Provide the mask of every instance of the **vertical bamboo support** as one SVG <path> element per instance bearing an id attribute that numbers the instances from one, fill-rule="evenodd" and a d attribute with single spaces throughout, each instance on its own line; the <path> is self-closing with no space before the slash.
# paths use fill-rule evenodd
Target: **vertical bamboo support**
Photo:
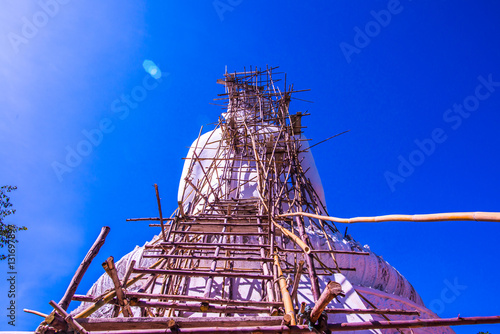
<path id="1" fill-rule="evenodd" d="M 168 240 L 166 238 L 165 232 L 163 219 L 161 206 L 161 202 L 159 193 L 158 186 L 157 184 L 154 184 L 156 195 L 159 213 L 160 222 L 162 235 L 164 241 Z M 172 225 L 172 222 L 171 223 Z"/>
<path id="2" fill-rule="evenodd" d="M 297 295 L 299 285 L 302 272 L 304 264 L 304 260 L 300 260 L 298 264 L 297 270 L 295 274 L 294 282 L 292 290 L 291 295 L 292 300 L 295 300 Z"/>
<path id="3" fill-rule="evenodd" d="M 208 276 L 207 282 L 205 288 L 204 295 L 202 295 L 206 298 L 209 298 L 210 296 L 211 291 L 214 277 L 210 276 L 209 278 Z M 213 259 L 211 263 L 210 269 L 211 273 L 216 271 L 217 263 L 217 259 Z M 214 254 L 215 257 L 218 257 L 220 252 L 220 245 L 217 245 Z M 221 235 L 219 240 L 218 243 L 220 243 L 224 244 L 225 242 L 225 236 Z M 226 226 L 223 226 L 222 232 L 226 232 Z M 206 309 L 203 305 L 202 307 L 202 311 L 207 311 L 208 307 Z M 225 219 L 223 223 L 227 223 L 227 219 Z"/>
<path id="4" fill-rule="evenodd" d="M 266 284 L 266 289 L 268 297 L 268 300 L 271 302 L 275 301 L 274 292 L 273 290 L 271 281 L 267 280 L 265 284 Z M 261 266 L 264 275 L 270 275 L 270 271 L 269 266 L 267 262 L 261 262 Z M 264 247 L 261 247 L 259 251 L 260 251 L 260 256 L 265 259 L 266 255 Z M 264 236 L 260 236 L 259 239 L 259 244 L 264 245 Z M 258 227 L 258 232 L 261 233 L 263 231 L 261 226 Z M 257 221 L 260 226 L 262 220 L 258 217 Z"/>
<path id="5" fill-rule="evenodd" d="M 313 294 L 313 296 L 316 302 L 318 300 L 320 296 L 319 291 L 319 284 L 317 275 L 316 275 L 314 262 L 312 257 L 310 253 L 305 256 L 305 260 L 308 268 L 308 274 L 310 279 L 311 285 L 311 290 Z M 302 241 L 308 240 L 306 238 L 305 228 L 304 230 L 303 220 L 299 219 L 296 220 L 298 227 L 299 233 L 301 236 Z"/>
<path id="6" fill-rule="evenodd" d="M 292 325 L 296 325 L 295 314 L 293 307 L 293 305 L 289 292 L 287 288 L 287 285 L 285 277 L 283 275 L 282 270 L 279 263 L 279 259 L 277 254 L 274 255 L 275 265 L 277 266 L 278 274 L 278 280 L 285 310 L 285 314 L 289 314 L 292 317 L 290 323 Z"/>

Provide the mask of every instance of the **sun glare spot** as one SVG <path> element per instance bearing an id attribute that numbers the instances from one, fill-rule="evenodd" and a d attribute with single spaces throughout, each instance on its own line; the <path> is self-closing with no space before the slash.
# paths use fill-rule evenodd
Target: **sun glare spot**
<path id="1" fill-rule="evenodd" d="M 158 67 L 153 61 L 149 60 L 144 60 L 143 65 L 144 70 L 148 73 L 154 78 L 157 79 L 161 78 L 161 71 Z"/>

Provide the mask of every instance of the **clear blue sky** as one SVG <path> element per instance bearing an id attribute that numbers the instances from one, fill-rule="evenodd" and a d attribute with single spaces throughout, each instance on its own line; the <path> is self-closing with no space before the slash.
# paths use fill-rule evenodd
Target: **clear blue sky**
<path id="1" fill-rule="evenodd" d="M 117 259 L 158 232 L 144 223 L 126 222 L 125 218 L 157 216 L 153 184 L 158 182 L 165 212 L 174 211 L 178 181 L 187 147 L 198 134 L 201 125 L 216 121 L 221 109 L 209 104 L 223 88 L 215 83 L 225 70 L 238 71 L 250 66 L 280 66 L 297 89 L 312 89 L 299 97 L 315 103 L 293 102 L 292 111 L 308 111 L 312 114 L 303 121 L 312 144 L 348 129 L 349 133 L 313 148 L 331 215 L 346 217 L 397 213 L 406 214 L 458 211 L 500 211 L 499 178 L 500 64 L 498 3 L 491 1 L 343 1 L 329 2 L 234 0 L 207 1 L 151 1 L 143 2 L 63 0 L 56 7 L 51 0 L 40 0 L 44 8 L 35 2 L 8 0 L 0 2 L 0 183 L 19 186 L 12 198 L 17 212 L 9 221 L 30 228 L 19 235 L 17 247 L 16 328 L 7 325 L 6 311 L 9 300 L 2 296 L 0 330 L 33 330 L 42 318 L 22 313 L 23 307 L 50 313 L 49 300 L 60 300 L 77 267 L 104 224 L 111 227 L 110 235 L 81 284 L 78 293 L 84 293 L 103 271 L 99 264 L 111 254 Z M 349 226 L 349 234 L 385 258 L 410 280 L 427 304 L 438 308 L 442 317 L 500 315 L 497 244 L 500 231 L 499 223 L 448 222 L 444 223 L 391 223 Z M 142 65 L 145 59 L 153 60 L 162 70 L 161 83 L 147 76 Z M 454 327 L 457 333 L 498 332 L 500 325 Z M 1 263 L 0 296 L 8 294 L 6 262 Z M 89 154 L 81 157 L 67 158 L 72 149 Z M 95 134 L 91 146 L 85 134 Z M 106 130 L 100 138 L 94 129 Z M 64 172 L 53 170 L 65 164 Z"/>

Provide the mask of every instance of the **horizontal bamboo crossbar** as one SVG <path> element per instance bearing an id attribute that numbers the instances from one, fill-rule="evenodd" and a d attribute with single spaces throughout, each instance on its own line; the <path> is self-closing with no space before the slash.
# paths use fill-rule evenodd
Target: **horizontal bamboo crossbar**
<path id="1" fill-rule="evenodd" d="M 217 243 L 195 242 L 162 242 L 161 241 L 160 246 L 197 246 L 195 247 L 202 246 L 200 247 L 207 246 L 211 247 L 232 248 L 236 248 L 241 247 L 243 250 L 247 248 L 255 248 L 270 247 L 267 245 L 243 244 L 221 244 Z"/>
<path id="2" fill-rule="evenodd" d="M 464 212 L 446 213 L 428 214 L 406 215 L 388 215 L 369 217 L 341 218 L 320 215 L 303 212 L 295 212 L 293 213 L 287 213 L 279 215 L 279 217 L 302 216 L 335 222 L 348 224 L 357 223 L 372 223 L 396 221 L 421 222 L 453 221 L 479 221 L 500 222 L 500 213 L 496 212 Z"/>
<path id="3" fill-rule="evenodd" d="M 132 270 L 134 273 L 145 274 L 175 275 L 183 276 L 202 277 L 225 277 L 236 278 L 259 279 L 273 279 L 273 275 L 254 274 L 246 273 L 224 272 L 218 272 L 185 270 L 179 270 L 157 269 L 151 269 L 147 268 L 141 269 L 137 268 Z"/>
<path id="4" fill-rule="evenodd" d="M 420 316 L 420 312 L 416 311 L 412 311 L 395 309 L 353 309 L 331 308 L 327 308 L 323 311 L 329 314 L 374 314 L 395 315 Z"/>
<path id="5" fill-rule="evenodd" d="M 282 321 L 282 316 L 244 316 L 240 317 L 216 317 L 212 318 L 202 317 L 156 317 L 152 318 L 148 317 L 124 318 L 86 318 L 77 320 L 83 327 L 90 331 L 121 330 L 128 330 L 128 331 L 141 329 L 148 330 L 159 329 L 165 331 L 170 320 L 172 320 L 180 327 L 184 329 L 190 328 L 211 327 L 230 327 L 247 326 L 280 325 Z"/>
<path id="6" fill-rule="evenodd" d="M 196 312 L 200 312 L 203 306 L 203 313 L 269 313 L 270 310 L 269 307 L 258 307 L 252 306 L 230 305 L 203 305 L 202 307 L 201 303 L 188 303 L 166 302 L 161 302 L 139 301 L 131 300 L 130 304 L 131 306 L 142 307 L 170 308 L 181 311 Z"/>
<path id="7" fill-rule="evenodd" d="M 336 323 L 328 325 L 328 329 L 334 332 L 350 331 L 368 329 L 409 328 L 434 327 L 438 327 L 459 325 L 488 324 L 500 323 L 500 316 L 490 316 L 488 317 L 469 317 L 465 318 L 461 317 L 442 319 L 425 319 L 409 320 L 387 321 L 376 321 L 345 323 Z M 248 326 L 228 327 L 221 327 L 216 322 L 212 322 L 209 327 L 182 328 L 182 333 L 232 333 L 250 333 L 254 332 L 265 333 L 278 333 L 301 334 L 311 332 L 307 325 L 297 325 L 293 326 L 279 325 L 269 325 L 265 324 Z M 109 331 L 92 331 L 92 334 L 111 334 L 115 333 L 126 334 L 158 334 L 169 333 L 177 331 L 176 329 L 172 330 L 162 328 L 160 329 L 150 329 L 124 330 L 119 332 Z M 278 317 L 269 317 L 273 319 Z M 281 321 L 282 317 L 279 317 Z"/>
<path id="8" fill-rule="evenodd" d="M 156 294 L 146 293 L 130 292 L 126 295 L 131 298 L 157 299 L 168 300 L 190 301 L 193 302 L 205 302 L 213 304 L 226 305 L 258 306 L 265 307 L 279 307 L 283 305 L 281 302 L 254 301 L 250 300 L 237 300 L 225 299 L 207 298 L 200 296 L 176 295 Z"/>
<path id="9" fill-rule="evenodd" d="M 372 254 L 368 252 L 355 251 L 335 250 L 311 250 L 311 253 L 320 254 L 328 254 L 330 253 L 341 254 L 361 255 L 365 256 Z M 303 251 L 299 249 L 294 249 L 278 248 L 280 252 L 291 253 L 302 253 Z"/>
<path id="10" fill-rule="evenodd" d="M 267 235 L 267 233 L 249 232 L 214 232 L 194 231 L 172 231 L 173 234 L 185 234 L 206 235 L 217 235 L 238 236 L 252 236 Z"/>
<path id="11" fill-rule="evenodd" d="M 271 258 L 253 257 L 238 257 L 234 256 L 234 257 L 219 256 L 199 255 L 201 256 L 193 255 L 166 255 L 161 254 L 157 255 L 143 255 L 143 258 L 168 258 L 187 259 L 191 259 L 210 260 L 233 261 L 238 261 L 261 262 L 271 262 L 275 261 Z"/>
<path id="12" fill-rule="evenodd" d="M 173 245 L 176 246 L 178 250 L 199 250 L 208 251 L 213 250 L 219 247 L 223 250 L 243 252 L 252 252 L 258 250 L 258 248 L 249 248 L 233 247 L 229 244 L 226 246 L 218 246 L 216 243 L 212 246 L 201 246 L 197 243 L 193 243 L 189 245 Z M 166 247 L 164 246 L 146 245 L 145 249 L 150 250 L 156 250 L 163 249 Z M 262 245 L 263 248 L 268 248 L 271 246 L 267 245 Z"/>
<path id="13" fill-rule="evenodd" d="M 200 221 L 196 222 L 179 222 L 179 224 L 199 227 L 208 226 L 215 226 L 242 227 L 268 227 L 268 224 L 247 223 L 227 223 L 225 224 L 221 222 L 217 222 L 205 221 L 201 222 Z M 247 221 L 249 220 L 244 220 Z"/>
<path id="14" fill-rule="evenodd" d="M 150 217 L 148 218 L 129 218 L 125 220 L 127 221 L 160 221 L 160 218 L 158 217 Z M 162 218 L 163 221 L 172 221 L 176 218 Z"/>

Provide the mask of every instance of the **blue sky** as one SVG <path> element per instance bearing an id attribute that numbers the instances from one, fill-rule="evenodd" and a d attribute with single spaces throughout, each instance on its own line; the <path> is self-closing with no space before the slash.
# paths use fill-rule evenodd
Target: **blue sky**
<path id="1" fill-rule="evenodd" d="M 0 184 L 17 185 L 19 189 L 11 196 L 17 212 L 9 221 L 30 228 L 19 235 L 17 247 L 16 328 L 9 327 L 5 315 L 1 316 L 0 330 L 33 330 L 42 318 L 22 313 L 23 307 L 49 313 L 49 300 L 60 300 L 73 274 L 103 225 L 112 227 L 106 243 L 85 276 L 78 292 L 83 294 L 102 272 L 100 263 L 111 254 L 117 259 L 158 232 L 144 223 L 126 222 L 125 218 L 155 216 L 157 212 L 153 183 L 158 183 L 165 213 L 174 211 L 178 181 L 188 144 L 197 136 L 201 126 L 216 121 L 221 110 L 210 103 L 223 88 L 215 83 L 225 70 L 239 71 L 250 66 L 280 66 L 297 89 L 312 89 L 298 97 L 315 102 L 293 101 L 292 110 L 312 113 L 303 121 L 312 144 L 346 130 L 350 132 L 313 148 L 331 216 L 348 217 L 397 213 L 408 214 L 459 211 L 500 211 L 498 165 L 500 92 L 499 5 L 493 1 L 402 1 L 326 2 L 240 0 L 200 1 L 149 1 L 145 2 L 50 0 L 36 2 L 7 0 L 0 2 Z M 408 223 L 361 224 L 349 227 L 348 233 L 383 257 L 408 278 L 428 305 L 433 305 L 441 317 L 500 315 L 496 248 L 500 227 L 497 223 L 447 222 L 414 224 Z M 159 82 L 147 76 L 142 65 L 145 59 L 154 61 L 163 73 Z M 498 325 L 454 327 L 457 333 L 500 330 Z M 8 293 L 6 263 L 1 264 L 0 294 Z M 78 149 L 87 155 L 67 163 L 68 152 Z M 63 173 L 53 170 L 58 163 L 68 166 Z M 86 134 L 96 142 L 88 147 Z"/>

